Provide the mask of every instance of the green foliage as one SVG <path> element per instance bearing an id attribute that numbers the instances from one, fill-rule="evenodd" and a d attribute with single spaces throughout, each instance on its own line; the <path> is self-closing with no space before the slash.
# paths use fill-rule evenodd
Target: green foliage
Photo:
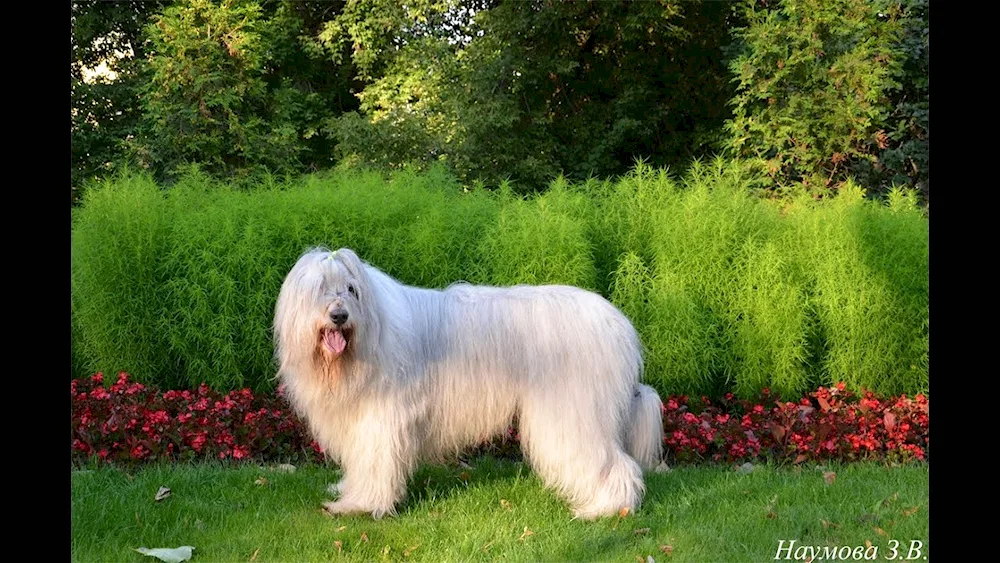
<path id="1" fill-rule="evenodd" d="M 767 182 L 766 175 L 749 163 L 717 161 L 694 165 L 679 181 L 641 162 L 620 181 L 572 183 L 557 178 L 544 194 L 523 198 L 506 185 L 495 191 L 467 190 L 441 165 L 420 173 L 405 169 L 388 175 L 352 168 L 290 181 L 272 178 L 255 187 L 224 185 L 195 169 L 163 194 L 147 176 L 122 175 L 91 191 L 73 221 L 74 356 L 82 369 L 111 372 L 124 368 L 141 380 L 172 387 L 207 383 L 221 389 L 247 385 L 259 390 L 272 388 L 271 316 L 281 280 L 304 249 L 314 246 L 355 248 L 360 256 L 406 284 L 441 288 L 459 280 L 492 285 L 559 283 L 600 291 L 625 312 L 639 330 L 646 353 L 646 376 L 661 392 L 716 395 L 728 390 L 749 398 L 766 386 L 787 397 L 843 380 L 854 390 L 866 388 L 886 394 L 926 392 L 928 338 L 927 221 L 912 190 L 892 189 L 885 204 L 863 199 L 861 190 L 847 182 L 839 198 L 817 200 L 808 196 L 781 202 L 759 198 L 751 188 Z"/>
<path id="2" fill-rule="evenodd" d="M 898 189 L 890 192 L 887 206 L 864 200 L 862 190 L 849 181 L 836 199 L 818 204 L 792 206 L 787 213 L 797 238 L 791 248 L 796 251 L 794 258 L 811 276 L 811 301 L 822 332 L 821 369 L 825 382 L 844 381 L 854 388 L 865 388 L 887 394 L 928 390 L 928 223 L 915 202 L 915 194 Z"/>
<path id="3" fill-rule="evenodd" d="M 418 2 L 412 6 L 380 1 L 357 2 L 329 23 L 319 40 L 333 49 L 351 41 L 355 47 L 353 58 L 367 84 L 360 94 L 361 112 L 333 119 L 328 130 L 343 158 L 382 165 L 443 162 L 465 181 L 478 179 L 492 184 L 509 178 L 520 191 L 535 191 L 561 172 L 574 179 L 624 173 L 636 155 L 649 157 L 654 164 L 679 162 L 712 149 L 712 130 L 721 125 L 730 91 L 722 64 L 721 46 L 728 41 L 725 4 L 706 2 L 496 2 L 444 0 Z"/>
<path id="4" fill-rule="evenodd" d="M 169 311 L 163 290 L 166 274 L 162 267 L 162 258 L 169 247 L 168 239 L 172 217 L 161 190 L 150 178 L 125 173 L 94 186 L 84 194 L 83 208 L 77 213 L 73 225 L 71 252 L 73 325 L 76 333 L 73 343 L 77 364 L 91 372 L 102 370 L 111 373 L 121 370 L 165 377 L 163 383 L 176 383 L 166 371 L 172 363 L 163 335 L 163 318 Z"/>
<path id="5" fill-rule="evenodd" d="M 135 0 L 108 2 L 97 0 L 78 0 L 71 3 L 72 32 L 71 37 L 71 200 L 76 206 L 87 183 L 108 174 L 114 166 L 127 159 L 126 137 L 134 132 L 140 117 L 138 90 L 144 79 L 141 63 L 145 55 L 145 44 L 141 37 L 143 26 L 164 6 L 164 2 Z M 84 70 L 93 70 L 102 64 L 117 75 L 113 81 L 103 77 L 85 80 Z"/>
<path id="6" fill-rule="evenodd" d="M 152 44 L 149 62 L 151 78 L 143 94 L 146 133 L 138 148 L 145 162 L 156 169 L 174 173 L 181 164 L 199 162 L 212 172 L 232 173 L 254 162 L 279 171 L 296 160 L 299 149 L 294 125 L 275 119 L 268 106 L 268 89 L 264 77 L 270 57 L 265 39 L 269 31 L 258 4 L 227 0 L 218 4 L 205 0 L 193 0 L 188 3 L 168 7 L 147 29 Z"/>
<path id="7" fill-rule="evenodd" d="M 481 258 L 475 281 L 494 285 L 541 284 L 573 285 L 594 290 L 596 280 L 591 248 L 588 238 L 589 201 L 581 195 L 568 192 L 565 179 L 557 179 L 546 193 L 527 201 L 507 195 L 495 225 L 485 233 L 480 250 Z"/>
<path id="8" fill-rule="evenodd" d="M 884 191 L 893 183 L 926 181 L 927 98 L 926 49 L 926 2 L 890 0 L 875 2 L 864 0 L 783 0 L 775 3 L 745 2 L 744 16 L 748 24 L 735 31 L 742 43 L 741 53 L 730 64 L 739 91 L 733 99 L 734 115 L 727 125 L 730 137 L 727 146 L 737 155 L 766 159 L 769 174 L 781 184 L 796 184 L 814 192 L 838 185 L 850 176 L 864 176 L 867 184 Z"/>
<path id="9" fill-rule="evenodd" d="M 293 2 L 276 2 L 265 5 L 239 0 L 227 0 L 217 3 L 206 0 L 192 0 L 167 7 L 146 29 L 151 45 L 147 64 L 151 75 L 143 90 L 143 131 L 132 147 L 143 165 L 160 174 L 173 175 L 189 164 L 199 164 L 203 170 L 216 175 L 244 174 L 266 170 L 282 173 L 332 165 L 332 147 L 319 130 L 332 113 L 353 110 L 357 105 L 346 92 L 351 86 L 351 66 L 333 66 L 305 37 L 328 12 L 323 5 L 306 6 Z"/>

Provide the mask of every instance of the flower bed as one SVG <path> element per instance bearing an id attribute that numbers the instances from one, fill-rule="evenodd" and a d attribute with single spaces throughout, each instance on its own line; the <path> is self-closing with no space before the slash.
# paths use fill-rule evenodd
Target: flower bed
<path id="1" fill-rule="evenodd" d="M 112 385 L 105 387 L 102 374 L 72 381 L 72 464 L 82 465 L 92 461 L 129 465 L 158 460 L 230 459 L 266 462 L 323 461 L 322 452 L 278 391 L 278 395 L 256 396 L 248 389 L 221 394 L 203 385 L 195 391 L 160 391 L 130 380 L 123 371 Z M 870 459 L 896 461 L 928 459 L 928 400 L 923 396 L 881 399 L 868 392 L 858 398 L 841 385 L 820 389 L 795 403 L 776 400 L 766 392 L 759 402 L 739 401 L 728 394 L 716 404 L 704 397 L 692 402 L 685 396 L 669 396 L 663 406 L 664 441 L 668 462 L 713 462 L 736 463 L 766 459 L 791 462 Z M 518 456 L 516 427 L 509 428 L 506 434 L 482 445 L 480 450 L 501 456 Z"/>

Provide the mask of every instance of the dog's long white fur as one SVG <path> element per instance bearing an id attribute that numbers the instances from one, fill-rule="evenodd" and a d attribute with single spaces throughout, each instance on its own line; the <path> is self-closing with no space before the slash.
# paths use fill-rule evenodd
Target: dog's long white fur
<path id="1" fill-rule="evenodd" d="M 286 277 L 278 297 L 274 325 L 278 374 L 295 409 L 305 418 L 316 441 L 343 469 L 344 477 L 336 486 L 341 498 L 324 506 L 332 513 L 370 512 L 376 518 L 392 512 L 405 495 L 406 483 L 419 460 L 436 461 L 506 430 L 515 414 L 518 418 L 523 453 L 542 481 L 567 499 L 577 517 L 588 519 L 637 509 L 645 492 L 641 468 L 654 468 L 661 456 L 661 401 L 654 389 L 640 383 L 643 363 L 639 337 L 628 319 L 605 299 L 594 293 L 568 286 L 519 286 L 504 288 L 457 284 L 440 291 L 407 286 L 360 260 L 353 251 L 315 248 L 302 255 Z M 320 331 L 336 327 L 329 317 L 334 310 L 347 311 L 347 348 L 338 356 L 324 346 Z"/>

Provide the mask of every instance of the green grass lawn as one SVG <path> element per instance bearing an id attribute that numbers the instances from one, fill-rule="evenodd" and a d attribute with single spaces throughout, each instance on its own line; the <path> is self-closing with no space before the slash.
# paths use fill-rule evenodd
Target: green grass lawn
<path id="1" fill-rule="evenodd" d="M 330 498 L 324 489 L 339 473 L 320 466 L 304 466 L 289 474 L 265 467 L 225 465 L 153 466 L 130 473 L 108 469 L 72 473 L 72 556 L 75 561 L 157 562 L 132 549 L 194 545 L 193 561 L 288 561 L 370 560 L 459 561 L 499 559 L 533 561 L 574 560 L 655 561 L 774 561 L 781 541 L 797 540 L 794 548 L 810 545 L 866 549 L 866 542 L 877 548 L 880 561 L 892 556 L 893 546 L 904 561 L 913 540 L 922 541 L 921 560 L 928 554 L 928 465 L 892 467 L 870 464 L 797 467 L 758 466 L 746 474 L 723 467 L 686 467 L 647 476 L 648 493 L 638 514 L 592 522 L 574 521 L 562 500 L 543 488 L 525 464 L 481 458 L 472 461 L 473 468 L 425 466 L 411 480 L 408 499 L 399 509 L 399 515 L 374 522 L 370 517 L 330 517 L 321 511 L 320 503 Z M 161 486 L 169 487 L 173 494 L 158 503 L 153 499 Z"/>

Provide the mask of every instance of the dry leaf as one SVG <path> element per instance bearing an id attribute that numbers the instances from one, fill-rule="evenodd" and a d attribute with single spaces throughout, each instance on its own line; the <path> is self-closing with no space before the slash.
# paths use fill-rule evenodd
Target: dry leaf
<path id="1" fill-rule="evenodd" d="M 470 476 L 469 472 L 465 471 L 463 471 L 459 476 L 460 480 L 464 482 L 468 482 L 470 478 Z"/>
<path id="2" fill-rule="evenodd" d="M 873 527 L 877 534 L 881 536 L 886 536 L 887 532 L 883 529 L 879 527 L 875 526 L 876 527 Z"/>
<path id="3" fill-rule="evenodd" d="M 170 496 L 172 491 L 167 487 L 161 486 L 158 490 L 155 496 L 155 501 L 160 501 Z"/>
<path id="4" fill-rule="evenodd" d="M 866 549 L 867 548 L 871 548 L 872 546 L 872 542 L 869 540 L 865 540 Z"/>
<path id="5" fill-rule="evenodd" d="M 338 553 L 339 555 L 342 551 L 342 541 L 338 540 L 337 540 L 333 542 L 335 547 L 337 548 Z"/>
<path id="6" fill-rule="evenodd" d="M 911 516 L 919 510 L 919 507 L 916 507 L 916 506 L 911 508 L 902 510 L 902 514 L 905 516 Z"/>
<path id="7" fill-rule="evenodd" d="M 808 459 L 808 456 L 804 454 L 799 454 L 795 459 L 793 462 L 794 464 L 798 464 Z"/>
<path id="8" fill-rule="evenodd" d="M 404 557 L 407 557 L 420 546 L 420 544 L 416 544 L 416 545 L 411 546 L 406 549 L 402 552 Z"/>
<path id="9" fill-rule="evenodd" d="M 507 510 L 510 511 L 512 510 L 512 505 L 508 500 L 504 499 L 500 499 L 500 505 Z"/>
<path id="10" fill-rule="evenodd" d="M 524 531 L 520 537 L 519 536 L 519 541 L 523 541 L 527 536 L 534 535 L 534 532 L 530 530 L 527 526 L 524 526 Z"/>
<path id="11" fill-rule="evenodd" d="M 342 526 L 341 526 L 335 529 L 336 532 L 340 532 L 346 529 L 346 525 Z"/>
<path id="12" fill-rule="evenodd" d="M 259 546 L 254 552 L 250 558 L 249 561 L 251 562 L 255 561 L 259 553 L 260 550 Z"/>
<path id="13" fill-rule="evenodd" d="M 643 528 L 635 529 L 633 532 L 634 535 L 644 535 L 649 533 L 650 532 L 650 528 L 646 527 L 648 528 Z"/>
<path id="14" fill-rule="evenodd" d="M 672 545 L 661 545 L 659 548 L 660 551 L 669 556 L 672 553 L 673 549 Z"/>
<path id="15" fill-rule="evenodd" d="M 481 550 L 485 552 L 486 551 L 496 542 L 493 541 L 489 541 L 491 542 L 488 542 L 482 546 Z"/>
<path id="16" fill-rule="evenodd" d="M 366 532 L 362 532 L 362 533 L 360 537 L 361 541 L 365 542 L 366 544 L 369 540 L 369 539 Z"/>
<path id="17" fill-rule="evenodd" d="M 258 477 L 260 478 L 256 479 L 254 483 L 259 486 L 264 486 L 268 484 L 268 480 L 264 477 Z"/>
<path id="18" fill-rule="evenodd" d="M 836 529 L 840 527 L 839 524 L 838 524 L 824 520 L 821 519 L 821 523 L 824 529 L 832 528 Z"/>
<path id="19" fill-rule="evenodd" d="M 836 477 L 836 473 L 834 472 L 824 472 L 823 477 L 825 481 L 828 485 L 832 484 L 835 481 Z"/>
<path id="20" fill-rule="evenodd" d="M 776 518 L 776 514 L 774 511 L 778 498 L 776 494 L 769 502 L 766 508 L 766 516 L 768 519 L 772 519 Z"/>

